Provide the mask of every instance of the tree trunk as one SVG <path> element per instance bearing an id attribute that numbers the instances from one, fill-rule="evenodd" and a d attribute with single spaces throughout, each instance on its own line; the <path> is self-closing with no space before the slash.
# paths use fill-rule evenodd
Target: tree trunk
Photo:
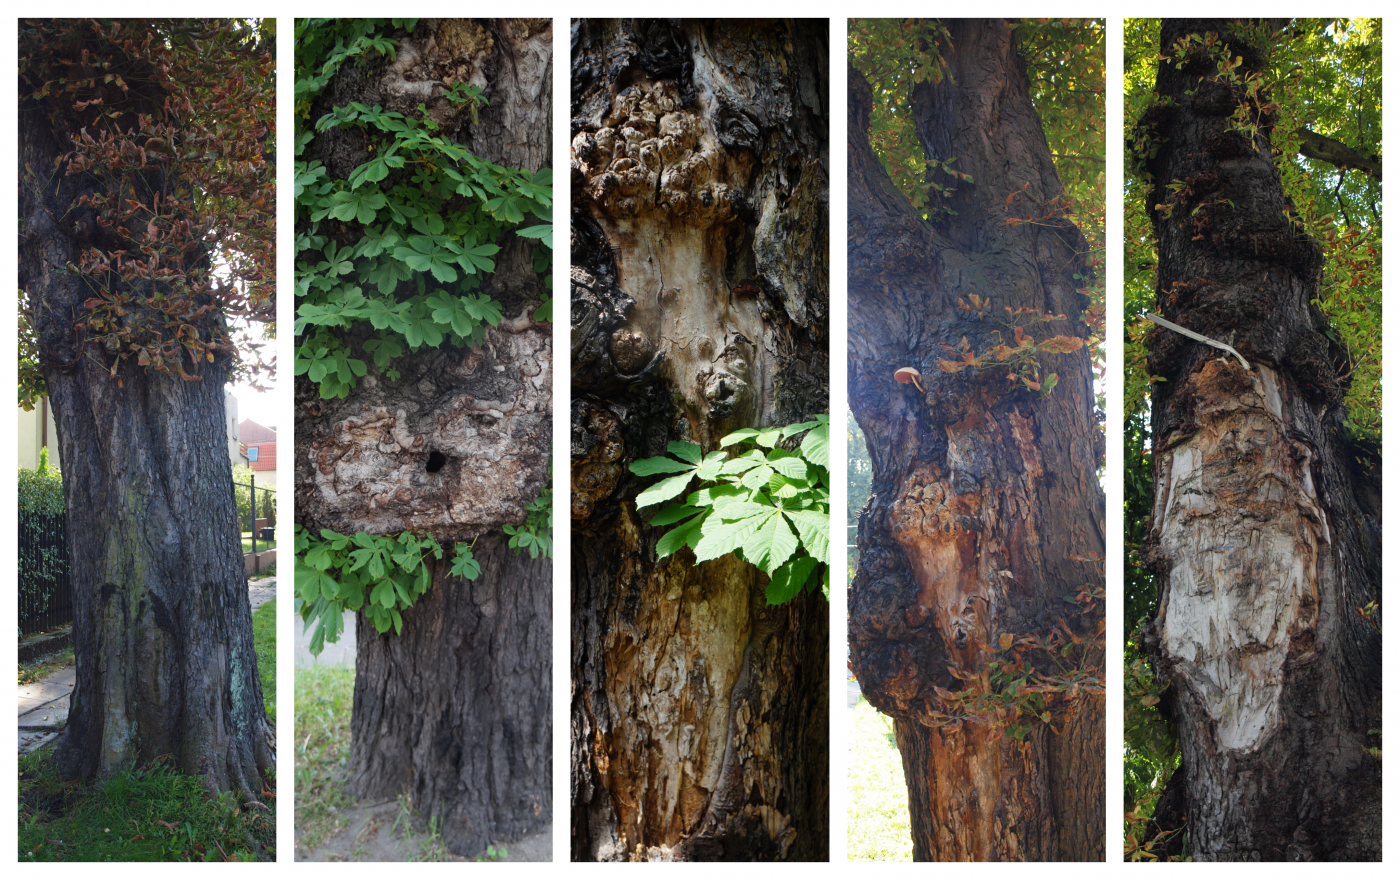
<path id="1" fill-rule="evenodd" d="M 1162 28 L 1162 53 L 1171 57 L 1180 39 L 1213 33 L 1225 39 L 1229 58 L 1242 58 L 1235 83 L 1217 77 L 1216 55 L 1201 43 L 1158 67 L 1157 91 L 1164 99 L 1140 121 L 1159 142 L 1147 165 L 1154 185 L 1147 204 L 1159 242 L 1158 305 L 1165 318 L 1238 349 L 1250 366 L 1173 332 L 1155 328 L 1149 336 L 1149 372 L 1165 379 L 1152 387 L 1154 502 L 1145 556 L 1159 584 L 1159 608 L 1147 642 L 1179 734 L 1183 763 L 1171 785 L 1182 788 L 1187 820 L 1186 854 L 1197 860 L 1351 860 L 1380 858 L 1380 761 L 1366 750 L 1380 745 L 1380 638 L 1355 610 L 1380 597 L 1379 510 L 1364 510 L 1343 426 L 1341 356 L 1327 341 L 1325 317 L 1310 303 L 1317 297 L 1323 257 L 1315 242 L 1293 222 L 1269 151 L 1273 115 L 1263 94 L 1250 98 L 1244 85 L 1264 64 L 1278 21 L 1247 25 L 1221 20 L 1166 20 Z M 1256 131 L 1231 126 L 1237 106 L 1259 123 Z"/>
<path id="2" fill-rule="evenodd" d="M 182 370 L 199 377 L 195 382 L 148 370 L 128 359 L 112 369 L 112 348 L 90 341 L 80 322 L 89 319 L 90 280 L 70 270 L 84 249 L 120 247 L 115 234 L 93 224 L 80 199 L 106 190 L 98 172 L 65 174 L 73 144 L 40 102 L 25 100 L 20 110 L 20 284 L 27 295 L 39 344 L 41 365 L 58 430 L 67 518 L 69 566 L 75 609 L 73 632 L 76 678 L 67 722 L 56 746 L 55 759 L 63 775 L 104 779 L 120 770 L 168 756 L 177 769 L 202 777 L 212 790 L 236 792 L 241 799 L 259 799 L 276 762 L 273 732 L 265 713 L 255 653 L 224 420 L 224 384 L 231 366 L 228 354 L 198 365 L 181 352 Z M 149 202 L 152 193 L 181 187 L 155 158 L 129 196 Z M 120 287 L 132 310 L 141 309 L 153 292 L 148 282 Z M 122 108 L 163 118 L 158 99 Z M 130 72 L 130 58 L 116 60 L 114 69 Z M 208 260 L 200 251 L 190 261 Z"/>
<path id="3" fill-rule="evenodd" d="M 1033 337 L 1089 335 L 1079 316 L 1089 304 L 1074 274 L 1086 272 L 1086 245 L 1077 228 L 1062 218 L 1009 226 L 1006 221 L 1063 194 L 1010 30 L 1003 21 L 947 21 L 952 45 L 941 49 L 950 73 L 943 83 L 916 85 L 911 109 L 928 159 L 958 158 L 956 168 L 973 178 L 933 205 L 933 221 L 922 221 L 892 183 L 868 144 L 871 88 L 856 69 L 849 73 L 849 386 L 852 409 L 865 435 L 873 466 L 872 496 L 859 521 L 859 565 L 849 597 L 849 642 L 853 669 L 869 702 L 892 717 L 905 765 L 915 860 L 1098 860 L 1104 858 L 1104 736 L 1102 606 L 1091 602 L 1078 609 L 1064 600 L 1102 584 L 1104 498 L 1094 473 L 1103 456 L 1087 351 L 1040 355 L 1040 368 L 1059 374 L 1049 397 L 1008 382 L 1005 369 L 940 370 L 963 337 L 977 354 L 1000 342 L 995 319 L 1017 308 L 1070 317 L 1034 325 Z M 1021 697 L 995 665 L 1019 655 L 1045 673 L 1056 668 L 1048 650 L 1020 647 L 1025 636 L 1053 646 L 1070 637 L 1083 641 L 1069 648 L 1081 687 L 1054 686 L 1044 707 Z M 986 319 L 958 306 L 975 294 L 991 302 Z M 920 370 L 923 386 L 896 383 L 895 372 L 907 366 Z"/>
<path id="4" fill-rule="evenodd" d="M 356 617 L 357 653 L 349 792 L 360 798 L 385 799 L 406 791 L 419 808 L 440 819 L 444 841 L 453 852 L 476 854 L 492 841 L 513 841 L 550 823 L 552 798 L 551 567 L 547 559 L 532 560 L 509 548 L 502 533 L 494 532 L 476 542 L 474 553 L 484 572 L 475 582 L 449 577 L 446 564 L 437 562 L 432 589 L 404 615 L 403 632 L 379 634 L 362 612 Z"/>
<path id="5" fill-rule="evenodd" d="M 481 576 L 470 582 L 450 576 L 447 561 L 433 564 L 430 590 L 403 614 L 403 632 L 379 634 L 361 611 L 357 618 L 357 664 L 349 789 L 356 797 L 387 798 L 405 791 L 425 817 L 436 819 L 451 851 L 474 856 L 489 843 L 508 841 L 551 824 L 551 564 L 508 548 L 502 525 L 519 525 L 549 479 L 552 378 L 551 328 L 529 317 L 542 296 L 529 241 L 510 234 L 480 290 L 503 305 L 506 317 L 478 349 L 424 348 L 392 360 L 397 380 L 373 367 L 345 400 L 323 400 L 305 375 L 297 379 L 296 494 L 298 523 L 308 528 L 387 535 L 410 531 L 448 544 L 472 541 Z M 318 99 L 310 119 L 354 101 L 412 115 L 423 101 L 445 135 L 488 162 L 533 171 L 550 165 L 551 25 L 547 20 L 423 20 L 409 33 L 399 30 L 396 61 L 343 68 Z M 309 144 L 308 155 L 324 162 L 334 177 L 345 178 L 371 156 L 355 129 L 328 129 Z M 480 87 L 487 102 L 474 119 L 423 84 L 449 76 Z M 362 323 L 344 335 L 360 342 L 370 334 Z"/>
<path id="6" fill-rule="evenodd" d="M 732 555 L 697 565 L 688 549 L 658 562 L 654 544 L 664 530 L 646 526 L 633 500 L 644 483 L 627 473 L 628 462 L 663 453 L 670 440 L 690 440 L 710 451 L 735 428 L 794 423 L 827 410 L 828 174 L 827 28 L 825 22 L 574 20 L 572 65 L 572 388 L 571 853 L 574 860 L 824 860 L 828 853 L 828 604 L 810 592 L 776 608 L 765 605 L 765 576 Z"/>

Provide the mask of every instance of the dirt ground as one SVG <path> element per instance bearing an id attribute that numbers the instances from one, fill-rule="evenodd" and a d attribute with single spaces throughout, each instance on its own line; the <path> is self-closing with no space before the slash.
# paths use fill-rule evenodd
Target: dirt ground
<path id="1" fill-rule="evenodd" d="M 296 861 L 342 861 L 383 862 L 432 860 L 455 861 L 491 861 L 484 852 L 471 859 L 453 855 L 442 849 L 441 841 L 431 842 L 421 822 L 411 824 L 403 815 L 396 800 L 372 804 L 358 804 L 346 812 L 347 823 L 344 829 L 321 846 L 307 853 L 299 844 L 296 851 Z M 552 861 L 552 829 L 545 830 L 506 845 L 507 857 L 498 861 L 515 862 Z"/>
<path id="2" fill-rule="evenodd" d="M 298 844 L 296 850 L 296 861 L 415 861 L 419 860 L 492 861 L 483 853 L 467 858 L 446 853 L 440 841 L 431 842 L 421 821 L 410 825 L 407 819 L 400 819 L 401 809 L 396 801 L 357 804 L 346 812 L 346 827 L 322 845 L 309 851 Z M 309 636 L 298 621 L 296 629 L 295 663 L 300 667 L 319 663 L 353 668 L 355 660 L 355 615 L 347 611 L 342 636 L 336 644 L 327 645 L 319 657 L 313 658 L 309 651 Z M 552 862 L 552 829 L 546 829 L 517 841 L 506 843 L 506 862 Z"/>

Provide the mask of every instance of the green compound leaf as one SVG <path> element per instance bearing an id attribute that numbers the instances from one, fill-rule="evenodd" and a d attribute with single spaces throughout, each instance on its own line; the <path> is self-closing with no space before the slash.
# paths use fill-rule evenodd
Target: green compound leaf
<path id="1" fill-rule="evenodd" d="M 660 508 L 649 520 L 652 526 L 676 525 L 657 540 L 657 558 L 668 557 L 684 546 L 692 546 L 697 563 L 733 553 L 771 576 L 767 597 L 773 605 L 788 601 L 808 587 L 828 595 L 830 560 L 828 471 L 827 416 L 787 426 L 734 431 L 720 442 L 723 448 L 755 444 L 731 458 L 722 450 L 704 454 L 701 446 L 680 440 L 667 444 L 670 455 L 639 460 L 628 467 L 640 477 L 664 476 L 636 496 L 639 509 L 676 498 L 698 477 L 702 484 L 683 501 Z M 778 442 L 806 433 L 796 452 L 778 447 Z"/>
<path id="2" fill-rule="evenodd" d="M 799 593 L 818 564 L 817 560 L 809 556 L 801 556 L 793 559 L 783 565 L 774 573 L 766 591 L 767 605 L 780 605 L 792 599 Z"/>

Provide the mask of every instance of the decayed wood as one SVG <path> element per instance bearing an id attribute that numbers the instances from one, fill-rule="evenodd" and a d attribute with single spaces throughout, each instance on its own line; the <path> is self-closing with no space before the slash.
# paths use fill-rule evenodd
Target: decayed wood
<path id="1" fill-rule="evenodd" d="M 946 723 L 944 692 L 965 687 L 949 670 L 983 679 L 1003 635 L 1047 637 L 1061 621 L 1092 641 L 1103 613 L 1079 614 L 1063 598 L 1104 580 L 1093 560 L 1103 554 L 1103 496 L 1095 476 L 1104 444 L 1094 413 L 1088 352 L 1045 356 L 1041 368 L 1060 377 L 1050 397 L 1009 387 L 1004 369 L 941 371 L 938 364 L 964 336 L 977 353 L 1011 335 L 993 319 L 1008 307 L 1070 317 L 1034 326 L 1032 336 L 1088 335 L 1079 317 L 1088 303 L 1073 275 L 1086 271 L 1084 239 L 1063 219 L 1012 226 L 1005 222 L 1063 194 L 1010 32 L 1003 21 L 949 21 L 948 80 L 916 86 L 912 97 L 915 126 L 929 159 L 957 158 L 957 168 L 973 178 L 934 205 L 936 220 L 923 222 L 889 180 L 868 143 L 871 87 L 854 68 L 849 72 L 849 351 L 851 407 L 865 434 L 873 465 L 872 495 L 859 520 L 860 561 L 849 598 L 849 641 L 853 668 L 869 701 L 894 719 L 907 777 L 915 860 L 1019 860 L 1101 859 L 1104 855 L 1103 696 L 1083 693 L 1051 702 L 1052 723 L 1034 722 L 1022 743 L 991 723 Z M 956 302 L 973 294 L 991 302 L 989 319 L 979 320 Z M 919 371 L 920 385 L 898 381 L 903 367 Z M 1101 648 L 1088 661 L 1102 670 Z"/>
<path id="2" fill-rule="evenodd" d="M 275 747 L 260 688 L 224 423 L 223 389 L 230 365 L 226 354 L 209 363 L 182 365 L 198 382 L 149 372 L 130 361 L 111 373 L 109 353 L 77 329 L 92 293 L 87 280 L 68 270 L 84 247 L 117 247 L 100 227 L 90 223 L 80 230 L 69 212 L 100 183 L 87 174 L 64 174 L 70 133 L 54 128 L 44 109 L 28 101 L 20 107 L 20 283 L 31 301 L 45 380 L 56 423 L 62 464 L 74 614 L 75 689 L 54 757 L 64 775 L 105 778 L 122 769 L 168 756 L 176 768 L 202 777 L 209 787 L 257 800 L 275 763 Z M 132 194 L 146 200 L 166 185 L 165 169 L 153 161 Z M 160 106 L 144 106 L 133 90 L 132 112 L 162 113 Z M 132 289 L 133 304 L 151 291 Z"/>
<path id="3" fill-rule="evenodd" d="M 392 361 L 401 377 L 392 382 L 373 367 L 345 400 L 324 401 L 306 377 L 297 378 L 296 491 L 298 523 L 315 531 L 427 534 L 444 544 L 472 540 L 482 574 L 472 583 L 450 577 L 447 562 L 434 564 L 431 589 L 403 614 L 403 633 L 379 635 L 361 613 L 357 621 L 357 665 L 349 791 L 362 798 L 390 798 L 405 792 L 424 817 L 435 819 L 452 852 L 475 856 L 489 843 L 510 841 L 551 823 L 551 564 L 507 549 L 501 526 L 521 523 L 548 478 L 553 390 L 551 328 L 528 319 L 542 295 L 528 240 L 509 235 L 480 291 L 502 304 L 506 319 L 476 349 L 425 348 Z M 411 114 L 423 102 L 445 135 L 491 163 L 534 171 L 549 165 L 553 30 L 549 20 L 424 19 L 409 33 L 398 31 L 396 60 L 363 67 L 347 65 L 318 100 L 312 118 L 351 101 Z M 332 129 L 319 134 L 307 149 L 340 178 L 370 158 L 364 142 L 353 130 Z M 441 82 L 448 78 L 480 87 L 487 102 L 476 118 L 442 98 Z M 427 470 L 434 451 L 442 456 L 438 468 Z"/>
<path id="4" fill-rule="evenodd" d="M 571 855 L 576 860 L 819 859 L 827 853 L 827 604 L 811 593 L 778 608 L 765 606 L 763 575 L 732 555 L 697 566 L 688 550 L 658 562 L 653 547 L 664 530 L 647 527 L 632 499 L 646 483 L 627 472 L 628 462 L 663 453 L 668 440 L 691 440 L 711 450 L 736 427 L 792 423 L 827 410 L 827 124 L 825 22 L 700 22 L 575 20 L 573 29 L 572 222 L 572 780 Z"/>
<path id="5" fill-rule="evenodd" d="M 1154 183 L 1148 206 L 1172 204 L 1171 212 L 1152 210 L 1159 252 L 1158 303 L 1165 316 L 1237 348 L 1254 370 L 1168 331 L 1151 332 L 1149 371 L 1165 380 L 1153 385 L 1154 506 L 1144 556 L 1159 583 L 1159 611 L 1143 636 L 1159 675 L 1170 686 L 1162 702 L 1179 733 L 1183 760 L 1159 809 L 1186 818 L 1182 850 L 1196 860 L 1319 860 L 1379 858 L 1380 767 L 1366 748 L 1380 743 L 1367 732 L 1379 728 L 1379 637 L 1354 611 L 1379 596 L 1379 511 L 1366 509 L 1343 429 L 1338 353 L 1329 350 L 1324 318 L 1312 305 L 1320 278 L 1322 252 L 1306 233 L 1292 225 L 1269 148 L 1274 113 L 1261 111 L 1258 132 L 1231 130 L 1230 116 L 1247 97 L 1242 88 L 1214 79 L 1215 62 L 1197 50 L 1178 68 L 1170 61 L 1159 64 L 1157 90 L 1165 99 L 1140 121 L 1161 143 L 1147 164 Z M 1185 35 L 1213 32 L 1224 37 L 1243 77 L 1260 68 L 1269 47 L 1252 42 L 1285 22 L 1248 32 L 1225 20 L 1166 20 L 1161 33 L 1164 56 Z"/>

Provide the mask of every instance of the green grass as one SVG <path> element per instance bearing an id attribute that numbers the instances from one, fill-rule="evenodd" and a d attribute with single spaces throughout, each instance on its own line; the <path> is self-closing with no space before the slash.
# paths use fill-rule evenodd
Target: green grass
<path id="1" fill-rule="evenodd" d="M 252 619 L 255 650 L 267 716 L 275 728 L 276 721 L 276 623 L 275 610 L 276 602 L 275 598 L 266 602 L 253 613 Z"/>
<path id="2" fill-rule="evenodd" d="M 275 849 L 275 818 L 269 811 L 242 807 L 231 793 L 208 797 L 199 778 L 179 773 L 162 764 L 117 773 L 103 785 L 61 778 L 53 766 L 51 746 L 19 758 L 19 861 L 245 861 L 270 860 Z"/>
<path id="3" fill-rule="evenodd" d="M 22 686 L 39 681 L 74 662 L 73 649 L 70 647 L 60 653 L 40 658 L 27 664 L 23 662 L 18 664 L 18 684 Z"/>
<path id="4" fill-rule="evenodd" d="M 275 540 L 266 541 L 260 538 L 257 543 L 257 548 L 259 553 L 275 548 L 276 544 Z M 251 534 L 245 534 L 242 538 L 242 552 L 246 554 L 253 551 Z"/>
<path id="5" fill-rule="evenodd" d="M 267 798 L 269 809 L 242 806 L 231 793 L 209 797 L 200 778 L 174 771 L 164 762 L 120 772 L 103 784 L 62 778 L 52 764 L 52 746 L 19 757 L 19 860 L 23 861 L 270 861 L 275 853 L 275 801 Z M 262 605 L 253 616 L 254 644 L 269 719 L 275 724 L 275 600 Z"/>
<path id="6" fill-rule="evenodd" d="M 297 669 L 295 677 L 295 751 L 296 839 L 303 850 L 314 850 L 341 830 L 346 822 L 342 812 L 354 803 L 344 792 L 343 777 L 350 755 L 350 721 L 355 673 L 353 668 L 318 665 Z"/>
<path id="7" fill-rule="evenodd" d="M 892 721 L 877 711 L 862 697 L 852 711 L 854 720 L 851 749 L 847 830 L 847 858 L 853 861 L 912 861 L 912 842 L 908 810 L 908 796 L 900 754 L 895 746 Z"/>

